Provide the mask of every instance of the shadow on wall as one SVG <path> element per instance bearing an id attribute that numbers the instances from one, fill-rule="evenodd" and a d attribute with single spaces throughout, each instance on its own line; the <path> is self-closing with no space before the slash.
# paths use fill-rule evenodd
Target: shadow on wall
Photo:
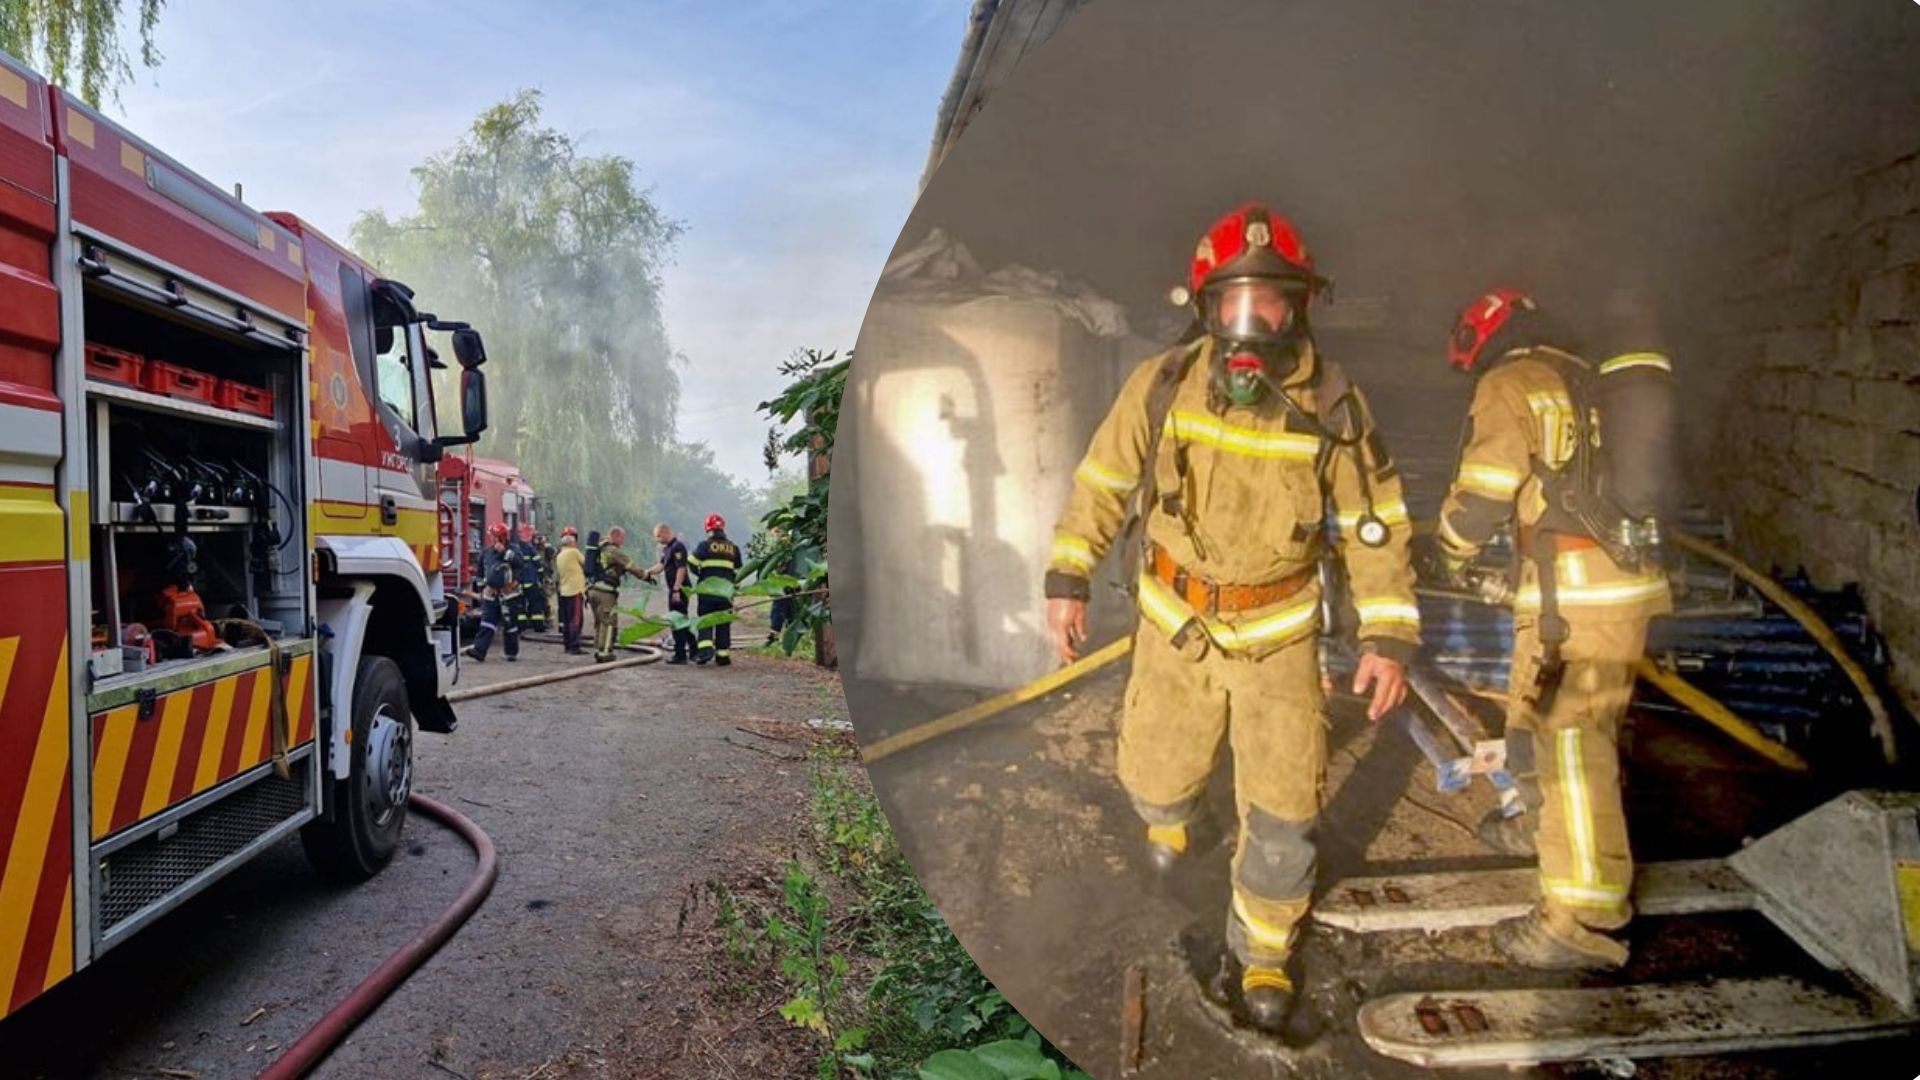
<path id="1" fill-rule="evenodd" d="M 961 248 L 936 233 L 930 240 L 957 257 L 925 274 L 894 273 L 877 294 L 856 347 L 840 441 L 860 463 L 855 482 L 840 489 L 835 506 L 855 527 L 834 545 L 858 566 L 859 590 L 846 670 L 856 679 L 887 684 L 938 685 L 996 690 L 1022 685 L 1052 668 L 1039 583 L 1051 548 L 1053 526 L 1070 492 L 1072 474 L 1117 385 L 1122 358 L 1143 359 L 1148 348 L 1126 338 L 1123 312 L 1061 280 L 1016 267 L 981 276 Z M 1115 634 L 1131 620 L 1117 588 L 1106 587 L 1093 617 L 1101 631 Z"/>

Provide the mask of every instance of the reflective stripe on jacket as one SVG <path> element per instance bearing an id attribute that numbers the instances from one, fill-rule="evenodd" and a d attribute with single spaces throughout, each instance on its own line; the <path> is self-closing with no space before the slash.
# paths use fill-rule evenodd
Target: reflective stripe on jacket
<path id="1" fill-rule="evenodd" d="M 1203 340 L 1165 418 L 1154 464 L 1158 505 L 1146 509 L 1145 533 L 1187 571 L 1221 583 L 1258 584 L 1279 580 L 1313 566 L 1331 542 L 1345 563 L 1360 623 L 1359 637 L 1403 659 L 1419 643 L 1419 619 L 1407 549 L 1411 530 L 1399 478 L 1374 435 L 1372 419 L 1360 394 L 1358 446 L 1323 447 L 1321 435 L 1271 395 L 1253 407 L 1230 406 L 1217 414 L 1209 408 L 1210 342 Z M 1130 376 L 1075 471 L 1073 492 L 1055 531 L 1049 571 L 1086 579 L 1113 543 L 1126 518 L 1128 498 L 1140 482 L 1148 440 L 1149 400 L 1158 374 L 1173 352 L 1145 360 Z M 1313 633 L 1320 625 L 1317 583 L 1273 606 L 1203 618 L 1199 625 L 1223 649 L 1263 653 Z M 1146 619 L 1171 635 L 1199 614 L 1150 575 L 1141 576 L 1138 602 Z M 1309 351 L 1283 389 L 1303 413 L 1316 411 L 1315 379 L 1339 379 L 1336 367 Z M 1358 542 L 1355 530 L 1368 509 L 1367 488 L 1371 489 L 1371 512 L 1387 526 L 1387 543 L 1374 549 Z"/>
<path id="2" fill-rule="evenodd" d="M 1548 509 L 1537 468 L 1558 469 L 1574 458 L 1577 416 L 1565 381 L 1549 359 L 1529 354 L 1504 361 L 1479 377 L 1469 415 L 1469 424 L 1456 477 L 1443 504 L 1435 531 L 1441 546 L 1456 560 L 1472 559 L 1503 525 L 1532 526 Z M 1561 551 L 1555 557 L 1557 603 L 1568 615 L 1610 619 L 1649 617 L 1671 611 L 1670 589 L 1663 573 L 1624 571 L 1600 548 Z M 1524 557 L 1513 609 L 1520 615 L 1538 614 L 1542 605 L 1538 568 L 1532 557 Z M 1566 353 L 1559 359 L 1584 363 Z"/>

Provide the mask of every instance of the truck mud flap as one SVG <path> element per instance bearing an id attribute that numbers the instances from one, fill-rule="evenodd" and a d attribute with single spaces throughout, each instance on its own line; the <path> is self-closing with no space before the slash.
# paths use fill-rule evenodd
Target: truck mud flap
<path id="1" fill-rule="evenodd" d="M 423 708 L 415 707 L 415 721 L 420 730 L 437 733 L 450 734 L 457 729 L 458 721 L 451 704 L 444 698 L 434 698 Z"/>

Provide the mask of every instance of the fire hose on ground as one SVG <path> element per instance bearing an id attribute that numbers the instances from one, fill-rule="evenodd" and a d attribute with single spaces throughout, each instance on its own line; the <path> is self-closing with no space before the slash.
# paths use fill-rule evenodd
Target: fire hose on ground
<path id="1" fill-rule="evenodd" d="M 1887 764 L 1897 764 L 1898 756 L 1890 714 L 1877 690 L 1866 673 L 1846 651 L 1840 639 L 1820 616 L 1770 577 L 1760 572 L 1731 553 L 1703 539 L 1684 533 L 1676 533 L 1675 540 L 1680 547 L 1729 569 L 1797 621 L 1836 663 L 1856 688 L 1872 719 L 1872 731 L 1879 740 Z"/>
<path id="2" fill-rule="evenodd" d="M 497 875 L 497 858 L 492 840 L 469 819 L 448 806 L 422 795 L 410 795 L 409 805 L 458 833 L 473 848 L 477 860 L 475 872 L 457 898 L 436 919 L 395 952 L 310 1028 L 260 1074 L 260 1080 L 294 1080 L 305 1075 L 398 986 L 439 949 L 474 912 L 490 892 Z"/>
<path id="3" fill-rule="evenodd" d="M 408 805 L 457 833 L 475 851 L 475 870 L 458 896 L 435 919 L 391 955 L 292 1044 L 259 1075 L 259 1080 L 294 1080 L 307 1074 L 357 1025 L 448 941 L 488 896 L 497 876 L 497 856 L 491 838 L 468 818 L 448 806 L 416 792 L 409 796 Z M 643 655 L 473 688 L 448 695 L 451 702 L 464 701 L 660 661 L 659 649 L 644 645 L 627 647 Z"/>
<path id="4" fill-rule="evenodd" d="M 1791 616 L 1834 661 L 1856 687 L 1872 718 L 1872 728 L 1889 763 L 1896 761 L 1891 722 L 1885 706 L 1865 671 L 1847 653 L 1839 637 L 1815 611 L 1773 580 L 1718 546 L 1689 534 L 1675 533 L 1679 547 L 1726 567 Z M 865 747 L 862 756 L 869 765 L 937 738 L 974 725 L 1067 686 L 1127 655 L 1132 649 L 1132 636 L 1123 637 L 1072 663 L 1019 688 L 876 740 Z M 1647 658 L 1636 665 L 1636 674 L 1736 741 L 1782 767 L 1798 771 L 1809 767 L 1803 757 L 1769 738 L 1709 694 Z"/>

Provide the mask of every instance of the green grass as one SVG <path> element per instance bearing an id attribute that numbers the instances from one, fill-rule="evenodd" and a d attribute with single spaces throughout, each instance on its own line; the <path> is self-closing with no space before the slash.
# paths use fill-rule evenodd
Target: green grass
<path id="1" fill-rule="evenodd" d="M 736 983 L 745 971 L 775 969 L 789 997 L 780 1015 L 819 1037 L 818 1077 L 882 1080 L 1087 1080 L 1007 1003 L 965 952 L 915 878 L 879 806 L 856 754 L 848 746 L 825 742 L 810 755 L 809 848 L 783 866 L 779 898 L 755 901 L 716 887 L 716 925 L 721 931 L 720 988 Z"/>

